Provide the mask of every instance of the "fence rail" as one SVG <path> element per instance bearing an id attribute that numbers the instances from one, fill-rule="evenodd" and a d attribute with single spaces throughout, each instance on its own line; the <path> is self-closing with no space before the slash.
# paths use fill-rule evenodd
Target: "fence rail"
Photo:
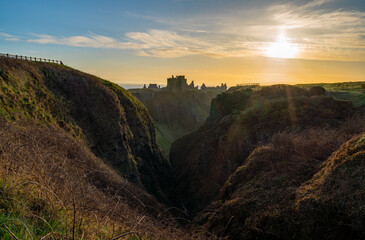
<path id="1" fill-rule="evenodd" d="M 17 59 L 24 60 L 40 62 L 43 62 L 54 63 L 63 65 L 62 61 L 58 60 L 47 59 L 43 58 L 32 57 L 19 55 L 16 55 L 0 53 L 0 57 L 4 57 Z"/>
<path id="2" fill-rule="evenodd" d="M 246 83 L 242 84 L 236 84 L 237 87 L 254 86 L 260 86 L 260 83 Z"/>

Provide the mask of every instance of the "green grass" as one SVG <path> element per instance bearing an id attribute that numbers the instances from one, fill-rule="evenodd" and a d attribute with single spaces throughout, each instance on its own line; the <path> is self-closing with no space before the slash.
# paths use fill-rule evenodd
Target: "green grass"
<path id="1" fill-rule="evenodd" d="M 189 131 L 181 126 L 177 124 L 171 124 L 171 125 L 163 123 L 159 123 L 155 122 L 156 129 L 156 133 L 158 145 L 159 145 L 165 158 L 168 159 L 171 146 L 172 143 L 177 139 L 188 133 L 189 133 Z"/>
<path id="2" fill-rule="evenodd" d="M 14 239 L 11 235 L 10 231 L 17 237 L 20 239 L 39 239 L 52 232 L 55 237 L 57 234 L 64 235 L 66 229 L 61 219 L 51 210 L 51 206 L 47 205 L 47 200 L 42 198 L 39 194 L 32 190 L 25 192 L 23 188 L 17 188 L 12 184 L 0 180 L 0 239 Z"/>
<path id="3" fill-rule="evenodd" d="M 302 87 L 303 87 L 308 89 L 313 86 L 320 86 L 324 88 L 332 95 L 337 99 L 346 100 L 352 101 L 355 106 L 357 107 L 364 106 L 365 104 L 365 90 L 363 86 L 365 82 L 344 82 L 340 83 L 326 83 L 306 84 L 302 84 L 296 85 Z"/>

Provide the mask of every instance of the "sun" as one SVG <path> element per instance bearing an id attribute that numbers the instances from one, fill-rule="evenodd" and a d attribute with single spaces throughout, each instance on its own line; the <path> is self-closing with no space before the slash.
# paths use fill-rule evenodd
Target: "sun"
<path id="1" fill-rule="evenodd" d="M 299 51 L 299 47 L 295 44 L 290 43 L 284 35 L 280 35 L 276 43 L 271 43 L 266 49 L 265 55 L 268 57 L 275 58 L 295 58 L 297 55 Z"/>

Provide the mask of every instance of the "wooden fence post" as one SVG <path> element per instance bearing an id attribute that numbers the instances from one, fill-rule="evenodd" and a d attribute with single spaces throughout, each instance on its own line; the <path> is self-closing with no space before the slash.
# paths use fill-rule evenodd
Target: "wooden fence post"
<path id="1" fill-rule="evenodd" d="M 53 59 L 40 58 L 28 56 L 18 55 L 14 55 L 7 53 L 0 53 L 0 57 L 1 56 L 9 58 L 13 58 L 22 60 L 26 60 L 30 61 L 52 63 L 59 64 L 63 65 L 62 61 Z"/>

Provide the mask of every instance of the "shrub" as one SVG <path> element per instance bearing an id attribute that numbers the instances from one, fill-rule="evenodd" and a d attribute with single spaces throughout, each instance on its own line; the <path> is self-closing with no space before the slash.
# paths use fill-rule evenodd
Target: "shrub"
<path id="1" fill-rule="evenodd" d="M 319 86 L 313 86 L 315 87 L 311 87 L 309 90 L 309 95 L 312 96 L 326 95 L 326 91 L 323 87 Z"/>

